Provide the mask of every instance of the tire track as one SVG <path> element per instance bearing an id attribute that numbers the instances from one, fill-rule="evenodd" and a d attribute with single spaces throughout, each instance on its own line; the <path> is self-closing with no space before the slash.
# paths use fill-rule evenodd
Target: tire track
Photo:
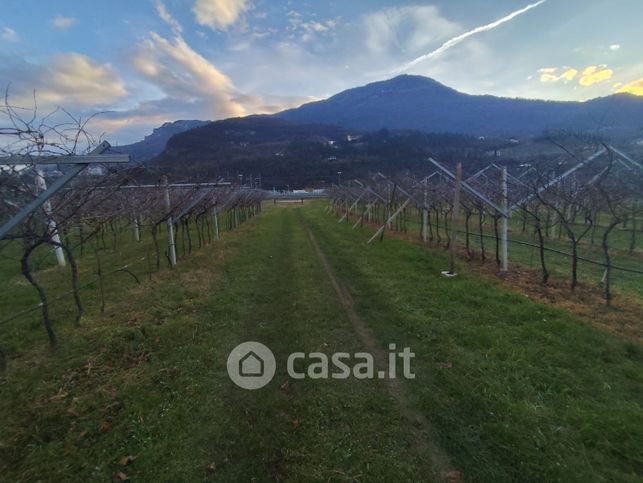
<path id="1" fill-rule="evenodd" d="M 423 415 L 411 407 L 399 378 L 392 379 L 386 378 L 382 380 L 386 385 L 391 396 L 397 401 L 413 435 L 414 447 L 415 452 L 421 457 L 428 453 L 435 476 L 439 481 L 454 483 L 460 482 L 459 472 L 454 470 L 449 457 L 437 441 L 437 436 Z M 354 329 L 365 348 L 372 354 L 378 369 L 385 369 L 388 365 L 388 353 L 380 347 L 373 332 L 355 310 L 353 299 L 348 291 L 339 282 L 330 263 L 318 244 L 310 228 L 306 226 L 308 237 Z"/>

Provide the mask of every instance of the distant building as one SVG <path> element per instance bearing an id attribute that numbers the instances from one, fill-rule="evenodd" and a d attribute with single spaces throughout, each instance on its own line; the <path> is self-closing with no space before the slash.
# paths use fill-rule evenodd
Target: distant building
<path id="1" fill-rule="evenodd" d="M 107 170 L 104 166 L 96 165 L 91 165 L 81 172 L 81 176 L 104 176 L 107 174 Z"/>

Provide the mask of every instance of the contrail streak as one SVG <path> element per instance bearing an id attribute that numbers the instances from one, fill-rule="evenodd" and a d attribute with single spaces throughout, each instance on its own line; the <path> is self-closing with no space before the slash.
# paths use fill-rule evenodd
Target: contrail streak
<path id="1" fill-rule="evenodd" d="M 411 61 L 404 66 L 393 71 L 393 73 L 397 73 L 405 71 L 411 68 L 419 63 L 437 56 L 449 49 L 459 44 L 468 38 L 479 33 L 491 30 L 513 19 L 518 16 L 523 14 L 530 10 L 539 6 L 548 0 L 540 0 L 537 2 L 529 5 L 519 10 L 513 12 L 489 24 L 477 27 L 469 31 L 459 35 L 447 41 L 438 48 Z"/>

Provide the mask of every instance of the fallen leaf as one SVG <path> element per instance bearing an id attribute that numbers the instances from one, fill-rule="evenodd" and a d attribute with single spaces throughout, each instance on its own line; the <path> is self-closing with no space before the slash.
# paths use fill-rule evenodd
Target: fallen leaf
<path id="1" fill-rule="evenodd" d="M 292 421 L 293 428 L 295 428 L 295 429 L 300 427 L 301 423 L 298 419 Z"/>
<path id="2" fill-rule="evenodd" d="M 124 457 L 119 461 L 119 464 L 122 466 L 127 466 L 133 462 L 136 458 L 136 457 L 129 455 Z"/>
<path id="3" fill-rule="evenodd" d="M 289 387 L 289 382 L 287 379 L 285 382 L 280 385 L 280 389 L 283 390 L 287 390 Z"/>
<path id="4" fill-rule="evenodd" d="M 214 463 L 212 463 L 207 466 L 206 471 L 207 475 L 211 476 L 212 475 L 215 473 L 216 469 L 216 464 Z"/>
<path id="5" fill-rule="evenodd" d="M 452 363 L 453 362 L 449 361 L 445 363 L 441 363 L 440 362 L 439 367 L 443 369 L 448 369 L 452 368 Z"/>
<path id="6" fill-rule="evenodd" d="M 458 471 L 451 471 L 447 473 L 447 482 L 450 483 L 458 483 L 461 481 L 460 476 L 460 472 Z"/>
<path id="7" fill-rule="evenodd" d="M 50 400 L 58 401 L 59 400 L 65 399 L 69 394 L 68 392 L 61 392 L 57 394 L 51 397 L 50 396 Z"/>
<path id="8" fill-rule="evenodd" d="M 99 428 L 99 432 L 101 433 L 105 433 L 109 431 L 111 429 L 112 423 L 108 421 L 104 421 L 100 424 Z"/>
<path id="9" fill-rule="evenodd" d="M 120 472 L 115 473 L 113 477 L 113 481 L 116 482 L 130 481 L 129 480 L 129 476 L 122 472 L 122 471 L 118 471 Z"/>
<path id="10" fill-rule="evenodd" d="M 86 430 L 84 430 L 79 434 L 77 439 L 80 440 L 84 438 L 87 435 L 88 431 Z"/>

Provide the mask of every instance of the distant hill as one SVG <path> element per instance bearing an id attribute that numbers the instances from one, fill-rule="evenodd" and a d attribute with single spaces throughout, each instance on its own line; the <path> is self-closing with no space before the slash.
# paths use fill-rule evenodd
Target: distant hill
<path id="1" fill-rule="evenodd" d="M 276 114 L 280 118 L 296 122 L 329 124 L 365 131 L 372 131 L 384 128 L 395 130 L 400 129 L 413 129 L 428 132 L 455 132 L 479 135 L 512 136 L 538 135 L 545 130 L 567 129 L 596 132 L 609 136 L 630 136 L 643 130 L 643 98 L 626 94 L 619 94 L 583 102 L 561 102 L 537 100 L 504 98 L 487 95 L 468 95 L 443 85 L 432 79 L 420 76 L 401 75 L 395 78 L 347 90 L 325 100 L 314 102 Z"/>
<path id="2" fill-rule="evenodd" d="M 364 133 L 330 125 L 296 123 L 270 116 L 251 116 L 214 122 L 176 135 L 170 139 L 164 152 L 147 163 L 150 167 L 169 174 L 175 179 L 192 179 L 211 180 L 220 177 L 236 178 L 237 174 L 261 176 L 264 187 L 281 189 L 286 187 L 321 186 L 336 182 L 340 170 L 344 179 L 362 177 L 377 171 L 392 173 L 406 170 L 420 172 L 426 171 L 426 155 L 431 154 L 439 155 L 441 160 L 460 159 L 482 159 L 495 149 L 510 144 L 505 140 L 483 139 L 461 134 L 433 134 L 414 131 L 394 132 L 383 130 L 371 133 Z"/>
<path id="3" fill-rule="evenodd" d="M 157 128 L 155 128 L 151 134 L 147 136 L 141 141 L 132 144 L 115 147 L 120 152 L 132 155 L 134 162 L 139 162 L 148 160 L 159 154 L 165 149 L 167 142 L 173 135 L 207 124 L 210 121 L 190 120 L 179 120 L 172 122 L 168 122 Z"/>
<path id="4" fill-rule="evenodd" d="M 184 129 L 186 124 L 165 125 L 142 143 L 158 134 L 159 142 L 167 142 L 165 150 L 146 163 L 174 177 L 209 180 L 219 177 L 235 178 L 237 174 L 261 176 L 265 187 L 307 186 L 336 182 L 340 171 L 343 179 L 362 177 L 377 171 L 392 173 L 408 172 L 426 173 L 426 155 L 433 155 L 446 162 L 458 160 L 474 166 L 501 159 L 505 163 L 520 162 L 531 156 L 539 156 L 539 162 L 561 150 L 550 141 L 552 137 L 564 136 L 563 144 L 582 149 L 606 138 L 635 137 L 643 132 L 643 98 L 622 94 L 581 102 L 561 102 L 504 98 L 463 94 L 428 78 L 417 76 L 400 76 L 393 79 L 345 91 L 326 100 L 308 104 L 270 116 L 252 116 L 212 122 L 163 138 L 172 129 Z"/>
<path id="5" fill-rule="evenodd" d="M 162 154 L 151 160 L 148 164 L 170 173 L 188 173 L 192 178 L 211 179 L 222 176 L 235 177 L 239 173 L 267 176 L 266 181 L 272 183 L 279 179 L 284 179 L 284 187 L 288 182 L 289 176 L 297 177 L 306 164 L 306 159 L 293 159 L 291 155 L 293 146 L 304 146 L 326 147 L 335 141 L 345 140 L 349 131 L 336 126 L 325 126 L 313 124 L 301 124 L 266 116 L 251 116 L 243 118 L 236 118 L 213 122 L 205 125 L 176 135 L 171 138 Z"/>

